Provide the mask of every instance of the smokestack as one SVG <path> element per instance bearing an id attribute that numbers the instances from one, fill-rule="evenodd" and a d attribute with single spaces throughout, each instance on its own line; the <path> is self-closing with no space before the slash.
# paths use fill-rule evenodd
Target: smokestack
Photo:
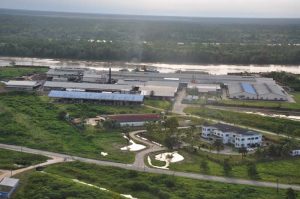
<path id="1" fill-rule="evenodd" d="M 108 83 L 111 84 L 111 66 L 109 69 L 109 76 Z"/>

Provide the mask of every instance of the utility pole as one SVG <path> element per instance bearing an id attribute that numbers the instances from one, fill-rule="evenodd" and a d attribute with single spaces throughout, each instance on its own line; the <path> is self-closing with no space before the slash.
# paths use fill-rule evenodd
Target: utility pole
<path id="1" fill-rule="evenodd" d="M 279 183 L 278 179 L 276 181 L 277 185 L 277 189 L 276 190 L 278 195 L 279 189 Z"/>

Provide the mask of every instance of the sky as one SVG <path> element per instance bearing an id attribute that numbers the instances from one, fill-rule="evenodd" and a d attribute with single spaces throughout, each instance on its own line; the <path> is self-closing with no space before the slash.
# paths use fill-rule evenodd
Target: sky
<path id="1" fill-rule="evenodd" d="M 300 18 L 300 0 L 0 0 L 0 8 L 33 10 L 56 11 L 76 12 L 85 13 L 121 14 L 148 15 L 171 16 L 182 16 L 205 17 L 234 17 L 269 18 Z"/>

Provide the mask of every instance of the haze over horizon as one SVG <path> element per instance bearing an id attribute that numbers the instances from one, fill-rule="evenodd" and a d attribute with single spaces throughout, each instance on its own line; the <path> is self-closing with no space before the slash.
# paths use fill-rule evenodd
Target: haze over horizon
<path id="1" fill-rule="evenodd" d="M 42 0 L 1 0 L 0 8 L 13 9 L 35 10 L 44 11 L 72 12 L 87 13 L 110 14 L 120 14 L 143 15 L 174 16 L 201 17 L 227 17 L 250 18 L 300 18 L 300 0 L 197 0 L 199 1 L 191 0 L 166 0 L 162 1 L 156 0 Z"/>

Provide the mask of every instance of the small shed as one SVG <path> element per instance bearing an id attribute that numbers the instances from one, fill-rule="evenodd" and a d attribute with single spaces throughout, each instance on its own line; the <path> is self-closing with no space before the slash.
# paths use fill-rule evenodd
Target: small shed
<path id="1" fill-rule="evenodd" d="M 6 177 L 0 182 L 0 199 L 6 199 L 10 198 L 13 193 L 16 189 L 19 183 L 19 179 L 12 178 Z"/>

